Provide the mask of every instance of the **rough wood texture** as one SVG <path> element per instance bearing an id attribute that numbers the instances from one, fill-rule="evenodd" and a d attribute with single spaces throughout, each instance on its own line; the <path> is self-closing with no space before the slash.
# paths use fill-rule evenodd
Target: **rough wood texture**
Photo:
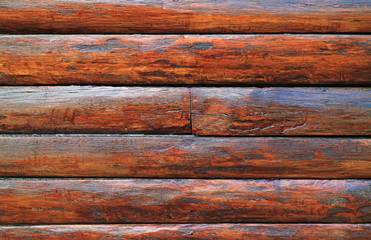
<path id="1" fill-rule="evenodd" d="M 200 223 L 233 222 L 237 223 L 256 222 L 276 222 L 363 223 L 370 222 L 371 218 L 370 210 L 371 190 L 370 181 L 332 180 L 276 180 L 272 181 L 260 180 L 153 180 L 44 180 L 37 179 L 33 180 L 0 180 L 0 223 L 14 224 L 29 223 L 37 224 L 52 223 Z"/>
<path id="2" fill-rule="evenodd" d="M 313 35 L 218 35 L 202 36 L 198 35 L 184 36 L 139 36 L 135 35 L 123 36 L 118 35 L 62 36 L 45 35 L 33 36 L 0 36 L 0 85 L 63 85 L 72 84 L 139 85 L 160 85 L 201 84 L 214 85 L 231 84 L 285 85 L 310 84 L 355 85 L 371 83 L 371 36 Z"/>
<path id="3" fill-rule="evenodd" d="M 0 4 L 0 33 L 172 33 L 271 33 L 277 33 L 294 32 L 299 33 L 316 32 L 320 33 L 333 32 L 371 32 L 370 18 L 371 10 L 370 0 L 336 0 L 316 1 L 299 0 L 295 1 L 287 0 L 266 0 L 262 1 L 248 0 L 163 0 L 151 0 L 147 1 L 133 0 L 101 0 L 97 1 L 81 0 L 34 0 L 30 1 L 18 0 L 2 0 Z"/>
<path id="4" fill-rule="evenodd" d="M 145 88 L 103 87 L 0 87 L 0 133 L 7 133 L 168 133 L 190 133 L 190 107 L 189 90 L 185 88 Z"/>
<path id="5" fill-rule="evenodd" d="M 177 239 L 189 239 L 208 240 L 212 239 L 227 240 L 255 239 L 266 240 L 290 240 L 294 239 L 307 240 L 319 239 L 334 240 L 370 240 L 367 236 L 371 236 L 371 225 L 367 224 L 273 224 L 269 225 L 265 224 L 198 224 L 200 225 L 180 224 L 176 225 L 170 224 L 165 225 L 98 225 L 30 226 L 12 226 L 0 227 L 0 238 L 5 240 L 10 239 L 26 239 L 30 240 L 45 239 L 56 240 L 61 239 L 79 239 L 102 240 L 114 239 L 133 240 L 143 240 L 154 239 L 158 240 Z"/>
<path id="6" fill-rule="evenodd" d="M 192 108 L 191 116 L 193 132 L 197 135 L 237 135 L 241 136 L 250 135 L 371 135 L 371 94 L 368 88 L 329 88 L 325 89 L 317 88 L 267 88 L 263 89 L 255 88 L 196 88 L 191 90 Z"/>
<path id="7" fill-rule="evenodd" d="M 204 138 L 176 136 L 124 137 L 115 135 L 101 136 L 80 136 L 76 135 L 56 136 L 5 136 L 0 136 L 0 151 L 1 155 L 0 170 L 0 176 L 5 177 L 101 177 L 186 178 L 369 178 L 371 174 L 371 139 L 271 138 Z"/>

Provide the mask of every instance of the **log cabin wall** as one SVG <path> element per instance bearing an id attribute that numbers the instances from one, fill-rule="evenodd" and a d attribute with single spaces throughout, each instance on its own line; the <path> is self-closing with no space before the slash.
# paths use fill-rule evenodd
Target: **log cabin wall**
<path id="1" fill-rule="evenodd" d="M 31 0 L 0 0 L 0 239 L 223 239 L 227 240 L 248 239 L 368 239 L 371 235 L 371 60 L 371 2 L 360 0 L 293 1 L 289 0 L 244 1 L 234 0 Z"/>

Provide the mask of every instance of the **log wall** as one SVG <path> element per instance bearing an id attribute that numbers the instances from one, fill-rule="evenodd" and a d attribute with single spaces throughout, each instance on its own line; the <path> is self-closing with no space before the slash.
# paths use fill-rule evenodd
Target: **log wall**
<path id="1" fill-rule="evenodd" d="M 69 239 L 159 239 L 189 239 L 210 240 L 265 239 L 288 240 L 294 239 L 367 240 L 371 234 L 371 2 L 363 0 L 328 0 L 324 1 L 290 0 L 147 0 L 1 0 L 0 5 L 0 239 L 64 240 Z"/>

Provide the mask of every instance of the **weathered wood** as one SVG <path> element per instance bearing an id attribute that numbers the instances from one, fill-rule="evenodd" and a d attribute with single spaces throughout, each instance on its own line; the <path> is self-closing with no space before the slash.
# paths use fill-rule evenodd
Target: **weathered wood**
<path id="1" fill-rule="evenodd" d="M 371 221 L 370 211 L 371 189 L 369 181 L 335 180 L 276 180 L 272 181 L 260 180 L 153 180 L 51 180 L 0 180 L 0 223 L 14 224 L 29 223 L 35 224 L 54 223 L 209 223 L 232 222 L 236 223 L 259 222 L 298 222 L 366 223 Z"/>
<path id="2" fill-rule="evenodd" d="M 80 136 L 76 135 L 56 136 L 26 136 L 18 135 L 8 136 L 0 136 L 0 151 L 1 155 L 0 170 L 0 176 L 5 177 L 118 177 L 169 178 L 369 178 L 371 174 L 371 139 L 299 138 L 205 138 L 176 136 L 124 137 L 115 135 L 101 136 Z"/>
<path id="3" fill-rule="evenodd" d="M 246 0 L 242 1 L 238 0 L 171 0 L 167 1 L 151 0 L 147 1 L 131 0 L 101 0 L 97 1 L 79 0 L 34 0 L 30 1 L 18 0 L 2 0 L 0 4 L 0 33 L 172 33 L 277 33 L 294 32 L 298 33 L 315 32 L 321 33 L 332 32 L 371 32 L 370 18 L 371 10 L 370 0 L 337 0 L 313 1 L 299 0 L 295 1 L 287 0 L 266 0 L 262 1 Z"/>
<path id="4" fill-rule="evenodd" d="M 371 36 L 311 35 L 244 35 L 176 36 L 172 35 L 162 36 L 112 35 L 68 36 L 39 35 L 41 36 L 0 36 L 0 85 L 46 85 L 89 84 L 122 85 L 164 85 L 195 84 L 220 85 L 224 84 L 267 85 L 307 84 L 358 85 L 371 83 Z"/>
<path id="5" fill-rule="evenodd" d="M 254 88 L 196 88 L 191 90 L 192 105 L 192 124 L 193 132 L 198 135 L 237 135 L 241 136 L 248 135 L 371 135 L 371 94 L 369 89 L 365 88 L 269 88 L 262 89 Z"/>
<path id="6" fill-rule="evenodd" d="M 190 107 L 189 90 L 185 88 L 157 88 L 93 87 L 82 87 L 73 86 L 69 87 L 0 87 L 0 133 L 7 133 L 168 133 L 190 133 Z"/>
<path id="7" fill-rule="evenodd" d="M 268 240 L 290 240 L 294 239 L 307 240 L 319 239 L 336 240 L 368 240 L 371 233 L 371 224 L 269 224 L 204 224 L 194 225 L 186 224 L 146 225 L 72 225 L 40 226 L 6 226 L 0 227 L 0 239 L 26 239 L 30 240 L 47 239 L 53 240 L 64 239 L 83 239 L 98 240 L 113 239 L 134 240 L 154 239 L 158 240 L 163 239 L 191 239 L 208 240 L 212 239 L 227 240 L 255 239 Z"/>

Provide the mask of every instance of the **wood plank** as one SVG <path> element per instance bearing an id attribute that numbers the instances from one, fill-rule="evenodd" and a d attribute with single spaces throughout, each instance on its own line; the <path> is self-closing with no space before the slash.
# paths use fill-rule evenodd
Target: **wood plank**
<path id="1" fill-rule="evenodd" d="M 42 226 L 6 226 L 0 227 L 0 238 L 5 239 L 48 239 L 52 240 L 65 239 L 86 239 L 97 240 L 118 238 L 126 240 L 157 239 L 194 239 L 205 240 L 209 239 L 230 240 L 253 239 L 270 240 L 274 239 L 279 240 L 290 240 L 294 239 L 309 240 L 317 239 L 338 240 L 348 240 L 352 239 L 363 240 L 368 240 L 371 233 L 371 224 L 268 224 L 202 224 L 194 225 L 186 224 L 146 225 L 72 225 Z"/>
<path id="2" fill-rule="evenodd" d="M 177 180 L 173 179 L 163 180 L 146 179 L 118 180 L 50 180 L 0 180 L 0 224 L 19 224 L 72 223 L 215 223 L 279 222 L 290 223 L 294 222 L 311 223 L 315 222 L 322 223 L 330 222 L 335 223 L 365 223 L 370 222 L 371 181 L 361 180 L 276 180 L 272 181 L 262 180 Z"/>
<path id="3" fill-rule="evenodd" d="M 0 135 L 0 151 L 1 155 L 0 170 L 0 177 L 131 177 L 154 178 L 334 178 L 369 178 L 371 174 L 371 139 L 303 138 L 206 138 L 175 136 L 133 136 L 125 137 L 118 135 L 99 135 L 81 136 L 77 135 L 47 136 Z"/>
<path id="4" fill-rule="evenodd" d="M 236 0 L 193 0 L 171 1 L 149 0 L 145 1 L 135 0 L 101 0 L 97 1 L 79 0 L 34 0 L 30 1 L 18 0 L 2 0 L 0 4 L 0 33 L 7 33 L 156 33 L 279 33 L 294 32 L 298 33 L 313 32 L 323 33 L 330 32 L 371 32 L 370 18 L 371 8 L 370 0 L 337 0 L 313 1 L 299 0 L 295 1 L 287 0 L 268 0 L 262 1 L 246 0 L 242 1 Z"/>
<path id="5" fill-rule="evenodd" d="M 240 136 L 251 135 L 371 135 L 371 97 L 370 90 L 366 88 L 263 88 L 196 88 L 191 90 L 192 106 L 192 126 L 194 134 L 199 135 L 236 135 Z"/>
<path id="6" fill-rule="evenodd" d="M 162 36 L 114 35 L 65 35 L 13 36 L 0 36 L 0 85 L 57 85 L 80 84 L 129 85 L 182 85 L 186 84 L 209 85 L 237 84 L 250 85 L 302 85 L 306 84 L 351 85 L 371 84 L 371 36 L 367 35 L 356 36 L 342 35 L 205 35 L 166 35 Z"/>
<path id="7" fill-rule="evenodd" d="M 190 133 L 190 107 L 189 90 L 185 88 L 151 88 L 99 87 L 85 87 L 72 86 L 68 87 L 0 87 L 0 133 L 7 133 L 167 133 Z"/>

